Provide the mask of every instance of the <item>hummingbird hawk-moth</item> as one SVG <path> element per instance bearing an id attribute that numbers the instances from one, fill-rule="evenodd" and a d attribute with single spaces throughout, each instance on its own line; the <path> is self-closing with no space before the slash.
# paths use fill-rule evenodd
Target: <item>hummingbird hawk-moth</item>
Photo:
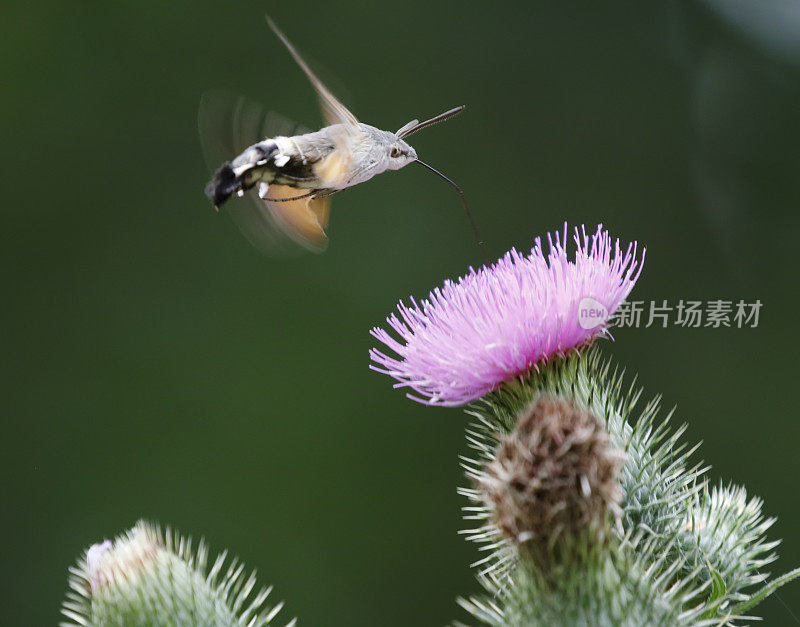
<path id="1" fill-rule="evenodd" d="M 249 239 L 258 247 L 271 253 L 277 241 L 275 231 L 280 231 L 305 248 L 318 252 L 326 248 L 330 198 L 335 193 L 366 181 L 387 170 L 397 170 L 413 162 L 419 163 L 444 179 L 457 190 L 469 218 L 469 213 L 462 190 L 447 177 L 419 159 L 415 149 L 404 140 L 417 131 L 457 115 L 465 106 L 459 106 L 423 122 L 414 119 L 393 133 L 360 122 L 319 80 L 283 33 L 267 16 L 268 24 L 306 75 L 317 93 L 327 126 L 315 132 L 270 135 L 270 119 L 265 123 L 257 107 L 243 99 L 236 99 L 228 105 L 219 106 L 219 98 L 208 94 L 201 102 L 199 125 L 208 159 L 228 159 L 216 171 L 204 191 L 217 209 L 233 197 L 248 197 L 248 208 L 234 216 Z M 271 126 L 278 129 L 273 115 Z M 480 241 L 470 216 L 473 230 Z"/>

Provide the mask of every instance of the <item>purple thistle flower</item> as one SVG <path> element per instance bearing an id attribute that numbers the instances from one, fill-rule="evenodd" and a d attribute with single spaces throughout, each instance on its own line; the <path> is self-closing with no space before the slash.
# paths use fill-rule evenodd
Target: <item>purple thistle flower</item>
<path id="1" fill-rule="evenodd" d="M 574 238 L 577 248 L 574 261 L 569 261 L 567 255 L 567 224 L 562 234 L 548 235 L 549 253 L 546 258 L 538 237 L 529 256 L 524 256 L 513 248 L 489 268 L 472 269 L 456 282 L 448 280 L 419 305 L 412 297 L 410 307 L 400 301 L 397 314 L 393 313 L 386 320 L 400 340 L 378 326 L 370 333 L 398 356 L 392 357 L 375 348 L 370 350 L 371 368 L 397 379 L 396 387 L 410 387 L 409 398 L 430 405 L 456 406 L 475 400 L 496 388 L 502 382 L 525 374 L 551 359 L 588 344 L 598 336 L 607 334 L 607 322 L 630 292 L 641 271 L 645 253 L 637 258 L 637 243 L 631 243 L 623 253 L 618 239 L 613 241 L 600 224 L 592 237 L 576 227 Z"/>

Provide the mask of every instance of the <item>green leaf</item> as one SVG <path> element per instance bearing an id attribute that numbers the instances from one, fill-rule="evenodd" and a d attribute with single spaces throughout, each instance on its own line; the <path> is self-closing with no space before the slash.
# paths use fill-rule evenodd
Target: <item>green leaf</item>
<path id="1" fill-rule="evenodd" d="M 712 618 L 716 616 L 718 607 L 726 597 L 727 587 L 723 578 L 718 572 L 709 565 L 709 569 L 713 586 L 708 601 L 709 606 L 707 610 L 702 616 L 702 618 Z"/>

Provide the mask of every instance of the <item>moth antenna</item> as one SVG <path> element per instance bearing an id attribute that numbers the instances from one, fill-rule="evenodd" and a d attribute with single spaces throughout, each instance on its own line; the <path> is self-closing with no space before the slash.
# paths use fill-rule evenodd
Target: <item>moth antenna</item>
<path id="1" fill-rule="evenodd" d="M 460 113 L 465 109 L 465 105 L 461 105 L 423 122 L 419 123 L 402 133 L 398 138 L 402 139 L 427 127 L 449 119 Z"/>
<path id="2" fill-rule="evenodd" d="M 416 162 L 423 166 L 437 175 L 451 185 L 457 192 L 460 198 L 462 205 L 470 224 L 476 242 L 481 251 L 485 264 L 488 266 L 490 262 L 484 241 L 473 219 L 467 204 L 464 192 L 456 183 L 442 173 L 426 163 L 416 158 Z M 447 113 L 454 115 L 464 108 L 461 107 L 441 115 L 447 115 Z M 443 116 L 437 116 L 438 119 Z M 436 123 L 429 120 L 430 123 Z M 436 121 L 436 118 L 431 119 Z"/>

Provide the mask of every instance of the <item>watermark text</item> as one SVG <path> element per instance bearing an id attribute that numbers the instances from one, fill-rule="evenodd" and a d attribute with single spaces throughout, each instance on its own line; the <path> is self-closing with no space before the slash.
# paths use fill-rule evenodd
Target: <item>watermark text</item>
<path id="1" fill-rule="evenodd" d="M 693 300 L 680 300 L 675 303 L 664 301 L 624 301 L 608 321 L 608 327 L 627 328 L 640 328 L 677 326 L 689 328 L 754 328 L 758 326 L 762 303 L 759 299 L 753 302 L 722 300 L 697 301 Z M 579 322 L 583 315 L 579 309 Z M 582 299 L 581 304 L 585 301 L 594 299 Z"/>

